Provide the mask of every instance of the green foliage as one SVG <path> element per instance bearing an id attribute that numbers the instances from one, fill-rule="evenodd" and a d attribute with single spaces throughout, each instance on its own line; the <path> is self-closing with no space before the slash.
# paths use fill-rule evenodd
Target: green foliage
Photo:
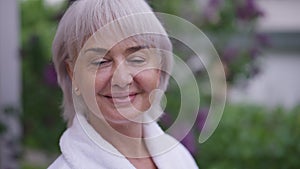
<path id="1" fill-rule="evenodd" d="M 21 22 L 22 30 L 21 34 L 22 58 L 23 95 L 22 93 L 23 113 L 22 120 L 24 127 L 24 143 L 26 147 L 41 148 L 51 151 L 58 151 L 57 143 L 60 135 L 65 127 L 60 116 L 61 93 L 55 81 L 55 77 L 49 73 L 51 66 L 49 66 L 51 55 L 50 48 L 51 50 L 51 43 L 54 35 L 57 22 L 55 19 L 55 15 L 57 15 L 58 10 L 45 7 L 42 0 L 28 0 L 21 2 Z"/>
<path id="2" fill-rule="evenodd" d="M 263 48 L 267 47 L 267 37 L 256 32 L 256 20 L 263 15 L 263 13 L 256 4 L 256 0 L 229 0 L 225 1 L 219 0 L 210 0 L 200 3 L 200 1 L 190 0 L 167 0 L 163 1 L 155 0 L 151 0 L 150 3 L 154 10 L 154 11 L 172 14 L 183 18 L 190 21 L 206 34 L 212 42 L 218 53 L 224 65 L 228 83 L 234 83 L 241 78 L 246 79 L 253 77 L 259 72 L 256 58 L 261 53 Z M 178 48 L 175 43 L 174 49 Z"/>
<path id="3" fill-rule="evenodd" d="M 213 136 L 206 142 L 197 147 L 196 158 L 200 168 L 211 169 L 244 168 L 296 168 L 300 165 L 297 161 L 300 149 L 298 142 L 300 138 L 299 133 L 300 123 L 299 108 L 287 113 L 279 109 L 274 112 L 268 112 L 262 108 L 249 106 L 231 106 L 226 108 L 220 124 Z M 51 45 L 57 24 L 57 19 L 62 10 L 45 7 L 42 0 L 27 0 L 21 2 L 21 13 L 22 27 L 21 42 L 22 50 L 23 94 L 22 98 L 23 106 L 24 142 L 25 146 L 53 152 L 58 152 L 58 139 L 65 127 L 60 116 L 60 107 L 62 95 L 57 85 L 44 80 L 50 76 L 46 73 L 51 59 Z M 159 11 L 177 15 L 185 18 L 191 21 L 205 32 L 213 42 L 216 47 L 227 70 L 227 81 L 233 84 L 240 75 L 250 77 L 254 67 L 255 57 L 251 51 L 256 48 L 257 42 L 255 29 L 255 21 L 258 16 L 254 15 L 245 18 L 237 15 L 238 9 L 242 3 L 250 0 L 231 1 L 217 1 L 222 3 L 214 7 L 213 15 L 217 16 L 217 21 L 204 16 L 206 7 L 202 7 L 199 11 L 193 0 L 168 0 L 164 1 L 152 0 L 150 2 L 155 11 Z M 176 87 L 166 93 L 168 100 L 166 112 L 172 112 L 174 119 L 179 109 L 180 103 L 175 99 L 179 97 Z M 205 97 L 201 99 L 201 103 L 208 105 L 210 101 L 210 95 L 206 96 L 205 91 L 200 91 L 202 98 L 204 93 Z M 237 43 L 236 36 L 249 40 L 244 43 Z M 24 168 L 32 168 L 27 164 Z M 206 85 L 202 80 L 201 84 Z"/>
<path id="4" fill-rule="evenodd" d="M 2 114 L 2 116 L 6 116 L 15 117 L 19 116 L 20 112 L 19 108 L 11 105 L 5 105 L 7 106 L 3 106 L 2 109 L 1 111 L 0 109 L 0 111 Z M 3 119 L 0 122 L 0 135 L 1 137 L 1 133 L 7 130 L 7 126 L 3 125 L 5 124 L 5 121 L 2 121 Z M 4 119 L 6 119 L 5 117 Z"/>
<path id="5" fill-rule="evenodd" d="M 266 168 L 279 169 L 294 169 L 299 168 L 300 164 L 298 158 L 300 154 L 300 146 L 299 142 L 300 138 L 300 107 L 296 108 L 290 112 L 286 112 L 282 109 L 278 109 L 271 112 L 259 107 L 249 106 L 228 106 L 225 111 L 222 119 L 217 129 L 211 138 L 206 142 L 200 145 L 199 151 L 196 155 L 200 168 L 211 169 L 245 168 L 251 168 L 262 169 Z"/>
<path id="6" fill-rule="evenodd" d="M 43 169 L 46 167 L 37 167 L 30 164 L 22 164 L 21 168 L 24 169 Z"/>
<path id="7" fill-rule="evenodd" d="M 0 134 L 5 131 L 5 126 L 4 128 L 3 124 L 0 123 Z"/>

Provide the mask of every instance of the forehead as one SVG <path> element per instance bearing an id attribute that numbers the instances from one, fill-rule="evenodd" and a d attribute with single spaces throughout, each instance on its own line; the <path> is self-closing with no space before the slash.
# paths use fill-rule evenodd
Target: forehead
<path id="1" fill-rule="evenodd" d="M 144 36 L 140 35 L 129 37 L 122 39 L 114 37 L 116 35 L 103 35 L 95 34 L 89 38 L 84 45 L 82 49 L 82 51 L 89 49 L 94 47 L 101 48 L 109 50 L 113 48 L 124 49 L 134 46 L 145 46 L 154 47 L 152 42 Z"/>

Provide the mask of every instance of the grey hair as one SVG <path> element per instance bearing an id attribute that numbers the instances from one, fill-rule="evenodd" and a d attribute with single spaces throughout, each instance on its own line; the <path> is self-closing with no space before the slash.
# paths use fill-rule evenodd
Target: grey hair
<path id="1" fill-rule="evenodd" d="M 162 52 L 162 70 L 159 88 L 165 91 L 167 87 L 169 79 L 169 74 L 171 71 L 173 62 L 173 58 L 171 53 L 172 49 L 171 43 L 163 27 L 152 11 L 148 4 L 143 0 L 77 0 L 67 9 L 58 26 L 56 34 L 52 45 L 53 61 L 57 75 L 58 81 L 63 93 L 63 116 L 69 126 L 71 125 L 75 114 L 75 111 L 72 96 L 72 81 L 69 76 L 66 67 L 66 61 L 70 60 L 74 62 L 85 43 L 95 32 L 106 25 L 123 17 L 144 13 L 148 13 L 152 16 L 149 22 L 145 20 L 141 21 L 131 21 L 135 24 L 127 23 L 127 26 L 135 25 L 135 27 L 151 28 L 159 29 L 160 33 L 165 36 L 147 35 L 152 41 L 152 46 L 170 52 Z M 118 29 L 123 29 L 122 27 Z"/>

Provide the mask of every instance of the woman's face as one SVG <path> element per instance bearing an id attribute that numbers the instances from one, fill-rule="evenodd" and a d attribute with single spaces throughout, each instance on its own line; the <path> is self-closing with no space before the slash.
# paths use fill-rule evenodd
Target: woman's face
<path id="1" fill-rule="evenodd" d="M 153 91 L 158 87 L 160 76 L 160 58 L 155 49 L 151 48 L 144 44 L 138 44 L 131 38 L 124 40 L 110 48 L 105 45 L 97 43 L 91 38 L 82 50 L 75 67 L 75 83 L 78 87 L 85 102 L 91 111 L 93 113 L 99 117 L 104 118 L 108 121 L 115 123 L 121 123 L 138 120 L 141 114 L 150 108 Z"/>

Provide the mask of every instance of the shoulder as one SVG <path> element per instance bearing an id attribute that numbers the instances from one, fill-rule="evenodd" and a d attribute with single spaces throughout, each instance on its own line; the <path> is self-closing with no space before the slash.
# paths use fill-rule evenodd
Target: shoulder
<path id="1" fill-rule="evenodd" d="M 68 165 L 66 161 L 63 156 L 64 155 L 60 155 L 47 169 L 71 169 Z"/>
<path id="2" fill-rule="evenodd" d="M 196 163 L 194 158 L 193 157 L 190 153 L 185 146 L 180 143 L 178 143 L 178 145 L 172 150 L 170 150 L 174 152 L 172 153 L 177 155 L 176 156 L 175 158 L 178 160 L 179 165 L 182 165 L 182 168 L 184 165 L 184 168 L 194 169 L 198 169 L 198 167 Z"/>
<path id="3" fill-rule="evenodd" d="M 161 142 L 155 142 L 156 146 L 160 147 L 164 147 L 168 148 L 161 151 L 163 149 L 157 149 L 159 150 L 157 155 L 153 157 L 154 161 L 155 161 L 159 168 L 163 168 L 182 169 L 198 169 L 198 167 L 193 157 L 184 145 L 183 145 L 173 137 L 167 134 L 165 134 Z M 165 147 L 167 143 L 169 146 Z"/>

